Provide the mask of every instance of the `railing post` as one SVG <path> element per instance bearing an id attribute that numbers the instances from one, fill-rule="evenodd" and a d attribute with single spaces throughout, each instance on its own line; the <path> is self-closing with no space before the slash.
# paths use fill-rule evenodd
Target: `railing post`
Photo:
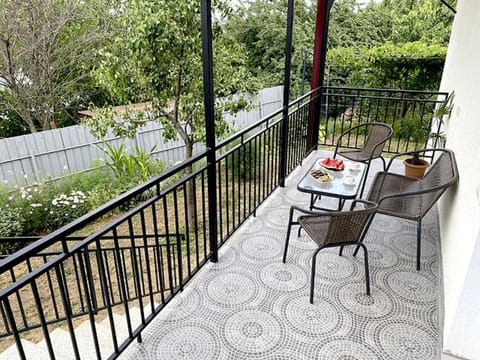
<path id="1" fill-rule="evenodd" d="M 285 181 L 287 170 L 288 142 L 288 120 L 290 89 L 291 63 L 293 29 L 294 13 L 294 0 L 288 0 L 287 29 L 285 55 L 285 65 L 283 101 L 283 117 L 281 129 L 281 135 L 280 144 L 281 148 L 280 154 L 279 183 L 281 187 L 285 187 Z"/>
<path id="2" fill-rule="evenodd" d="M 207 155 L 207 183 L 209 229 L 209 237 L 212 262 L 217 262 L 218 258 L 217 229 L 217 202 L 216 165 L 215 121 L 214 110 L 213 61 L 212 34 L 211 7 L 211 0 L 201 0 L 202 40 L 203 70 L 204 98 L 205 123 Z"/>

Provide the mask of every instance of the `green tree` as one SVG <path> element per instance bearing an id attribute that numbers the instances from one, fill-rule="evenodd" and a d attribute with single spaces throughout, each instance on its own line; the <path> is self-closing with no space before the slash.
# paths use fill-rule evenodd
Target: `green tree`
<path id="1" fill-rule="evenodd" d="M 106 90 L 117 103 L 122 104 L 148 102 L 148 111 L 127 113 L 122 115 L 122 121 L 109 109 L 88 123 L 99 136 L 105 135 L 108 128 L 113 128 L 117 134 L 130 136 L 148 120 L 157 120 L 163 125 L 165 141 L 175 139 L 179 136 L 185 144 L 187 159 L 193 155 L 194 144 L 205 140 L 205 123 L 203 99 L 203 87 L 201 21 L 199 2 L 195 0 L 184 0 L 179 2 L 171 0 L 130 0 L 122 3 L 116 11 L 119 23 L 118 32 L 107 46 L 101 51 L 99 64 L 95 71 L 95 77 L 102 88 Z M 254 89 L 247 66 L 246 50 L 224 31 L 222 23 L 219 19 L 214 25 L 213 33 L 214 71 L 214 86 L 216 101 L 216 114 L 215 125 L 217 138 L 228 134 L 229 127 L 223 116 L 224 112 L 235 113 L 249 105 L 243 94 Z M 194 205 L 195 197 L 193 184 L 190 180 L 187 185 L 187 199 L 190 224 L 194 224 Z M 223 2 L 217 2 L 213 12 L 222 20 L 230 10 Z M 187 174 L 192 173 L 192 167 L 186 167 Z"/>
<path id="2" fill-rule="evenodd" d="M 327 80 L 330 85 L 344 85 L 348 86 L 438 90 L 438 88 L 446 53 L 453 15 L 437 0 L 407 0 L 403 1 L 385 0 L 379 3 L 371 2 L 365 7 L 358 7 L 353 0 L 337 0 L 332 10 L 329 38 L 329 51 L 327 55 Z"/>
<path id="3" fill-rule="evenodd" d="M 262 87 L 276 86 L 283 83 L 287 16 L 287 0 L 276 1 L 266 0 L 259 0 L 246 4 L 242 3 L 235 12 L 229 15 L 226 26 L 229 33 L 239 42 L 243 44 L 247 50 L 249 70 L 256 76 Z M 304 0 L 295 1 L 295 12 L 293 38 L 292 71 L 292 88 L 294 92 L 299 93 L 301 84 L 304 50 L 313 48 L 313 41 L 315 29 L 315 19 L 316 9 Z"/>
<path id="4" fill-rule="evenodd" d="M 117 134 L 130 136 L 148 120 L 158 120 L 164 127 L 165 140 L 172 140 L 180 136 L 186 146 L 186 158 L 192 157 L 194 144 L 205 140 L 204 128 L 203 85 L 201 39 L 201 23 L 199 4 L 196 0 L 177 2 L 170 0 L 163 0 L 154 2 L 146 0 L 133 0 L 122 3 L 120 8 L 116 10 L 119 23 L 118 31 L 108 45 L 100 51 L 100 60 L 94 75 L 100 87 L 107 91 L 117 104 L 126 104 L 144 102 L 150 102 L 148 114 L 129 113 L 122 115 L 125 121 L 119 122 L 111 111 L 104 112 L 102 116 L 95 118 L 90 124 L 98 135 L 103 136 L 109 127 L 113 127 Z M 228 132 L 228 126 L 222 115 L 226 112 L 235 113 L 248 105 L 244 97 L 234 95 L 251 91 L 253 85 L 246 67 L 245 49 L 224 32 L 221 23 L 217 22 L 214 26 L 214 61 L 215 95 L 217 99 L 216 118 L 216 132 L 219 138 Z M 223 4 L 217 4 L 216 12 L 221 13 L 230 10 Z"/>

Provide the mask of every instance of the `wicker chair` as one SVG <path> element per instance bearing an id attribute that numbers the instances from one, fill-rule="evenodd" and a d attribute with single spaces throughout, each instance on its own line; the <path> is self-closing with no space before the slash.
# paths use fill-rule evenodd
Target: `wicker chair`
<path id="1" fill-rule="evenodd" d="M 318 246 L 313 255 L 310 291 L 310 303 L 313 303 L 316 262 L 316 257 L 320 250 L 330 247 L 341 247 L 340 252 L 340 257 L 342 254 L 343 247 L 349 245 L 357 245 L 363 248 L 364 252 L 364 258 L 366 282 L 366 292 L 370 296 L 370 288 L 368 258 L 367 248 L 363 243 L 363 239 L 367 231 L 374 214 L 378 206 L 376 203 L 363 200 L 354 200 L 349 211 L 340 212 L 342 211 L 315 212 L 303 209 L 296 206 L 291 206 L 283 258 L 283 263 L 286 263 L 287 252 L 292 225 L 300 225 Z M 292 221 L 295 209 L 304 215 L 298 216 L 297 221 Z M 357 210 L 353 210 L 358 202 L 365 205 L 365 209 Z"/>
<path id="2" fill-rule="evenodd" d="M 444 149 L 427 149 L 419 151 L 405 153 L 394 156 L 390 161 L 387 167 L 387 171 L 377 173 L 375 177 L 367 198 L 368 200 L 377 202 L 379 204 L 378 213 L 402 218 L 412 220 L 417 222 L 417 251 L 416 268 L 420 271 L 421 239 L 421 223 L 423 218 L 449 186 L 456 182 L 458 178 L 458 172 L 455 157 L 452 151 Z M 411 155 L 416 153 L 423 156 L 431 154 L 435 160 L 423 178 L 418 179 L 388 172 L 393 161 L 396 157 L 404 155 Z"/>
<path id="3" fill-rule="evenodd" d="M 388 125 L 381 123 L 372 122 L 355 126 L 342 133 L 338 139 L 334 154 L 334 158 L 339 155 L 352 161 L 361 162 L 367 164 L 367 166 L 360 193 L 360 197 L 362 197 L 370 166 L 372 160 L 379 158 L 382 160 L 384 171 L 386 168 L 386 163 L 382 155 L 385 144 L 391 137 L 394 130 Z M 365 134 L 367 130 L 369 132 L 362 149 L 349 149 L 341 150 L 344 139 L 356 138 L 358 133 L 365 132 Z M 355 131 L 356 134 L 352 135 Z"/>

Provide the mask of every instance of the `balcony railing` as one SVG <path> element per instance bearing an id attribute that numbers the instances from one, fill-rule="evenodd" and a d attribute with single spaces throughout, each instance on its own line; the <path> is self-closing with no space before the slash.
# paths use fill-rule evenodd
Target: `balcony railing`
<path id="1" fill-rule="evenodd" d="M 49 356 L 54 360 L 56 351 L 50 335 L 58 323 L 65 323 L 70 335 L 72 350 L 76 358 L 80 358 L 74 320 L 80 317 L 89 320 L 96 357 L 118 356 L 134 338 L 141 339 L 141 331 L 183 287 L 212 256 L 212 240 L 221 246 L 231 235 L 279 185 L 281 134 L 284 121 L 280 110 L 217 145 L 217 161 L 214 165 L 217 173 L 217 214 L 208 214 L 208 195 L 206 153 L 201 153 L 79 219 L 7 257 L 0 262 L 0 338 L 14 339 L 21 359 L 26 357 L 20 337 L 36 331 L 43 336 Z M 306 129 L 312 103 L 319 98 L 314 91 L 288 105 L 288 137 L 286 165 L 287 174 L 299 164 L 306 155 Z M 109 319 L 113 354 L 104 354 L 100 347 L 96 320 L 105 316 Z M 114 311 L 125 311 L 128 334 L 125 338 L 119 335 Z M 219 239 L 211 239 L 208 228 L 211 221 L 216 221 Z M 134 307 L 140 309 L 140 323 L 135 323 L 130 317 L 130 310 Z M 98 231 L 89 230 L 104 219 L 111 220 Z M 4 241 L 29 242 L 36 239 L 4 239 Z M 140 204 L 129 210 L 133 201 Z"/>
<path id="2" fill-rule="evenodd" d="M 441 147 L 441 121 L 435 117 L 435 112 L 439 105 L 447 101 L 448 93 L 423 91 L 377 89 L 330 87 L 323 87 L 322 92 L 321 119 L 319 145 L 328 146 L 335 146 L 340 134 L 356 125 L 367 122 L 379 122 L 389 124 L 393 129 L 393 135 L 386 145 L 384 151 L 392 154 L 426 148 L 428 141 L 432 141 L 430 147 Z M 351 148 L 359 148 L 365 139 L 366 134 L 357 132 L 352 136 L 348 137 L 342 145 Z"/>
<path id="3" fill-rule="evenodd" d="M 281 163 L 285 164 L 287 175 L 297 166 L 312 149 L 307 149 L 307 124 L 321 98 L 321 115 L 320 145 L 335 145 L 339 133 L 360 122 L 376 121 L 390 123 L 401 135 L 403 122 L 414 119 L 430 126 L 434 107 L 446 98 L 446 94 L 402 91 L 335 88 L 323 88 L 309 93 L 288 105 L 288 119 L 283 119 L 283 109 L 274 113 L 216 145 L 217 214 L 208 214 L 209 197 L 207 179 L 207 153 L 201 153 L 90 213 L 0 261 L 0 337 L 5 341 L 15 341 L 21 359 L 26 358 L 20 337 L 37 332 L 43 336 L 50 358 L 55 359 L 56 350 L 49 335 L 60 323 L 67 328 L 70 335 L 72 351 L 77 359 L 81 359 L 75 331 L 76 318 L 87 320 L 90 325 L 93 346 L 98 358 L 116 357 L 136 338 L 141 341 L 141 332 L 214 254 L 216 248 L 224 243 L 281 183 Z M 105 354 L 100 347 L 97 320 L 104 317 L 108 318 L 113 353 Z M 388 143 L 387 151 L 394 153 L 412 145 L 409 137 Z M 114 315 L 118 311 L 124 312 L 127 335 L 120 335 L 118 320 Z M 355 148 L 361 146 L 366 134 L 357 134 L 349 140 L 348 146 Z M 209 227 L 212 221 L 217 225 L 217 239 L 210 238 Z M 130 309 L 140 308 L 139 321 L 131 320 Z M 286 158 L 282 160 L 282 146 L 286 146 Z M 282 137 L 283 125 L 289 131 Z M 10 239 L 28 242 L 33 239 Z"/>

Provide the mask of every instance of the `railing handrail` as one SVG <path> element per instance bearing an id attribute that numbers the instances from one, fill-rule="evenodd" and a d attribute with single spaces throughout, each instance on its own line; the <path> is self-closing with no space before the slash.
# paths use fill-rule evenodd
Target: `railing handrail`
<path id="1" fill-rule="evenodd" d="M 444 92 L 429 90 L 420 90 L 398 89 L 393 89 L 371 88 L 354 87 L 332 86 L 323 86 L 322 89 L 333 89 L 344 90 L 359 91 L 376 92 L 399 93 L 416 93 L 420 94 L 441 95 L 448 95 L 448 92 Z"/>
<path id="2" fill-rule="evenodd" d="M 347 98 L 368 99 L 380 100 L 395 101 L 413 102 L 436 103 L 441 103 L 445 100 L 433 99 L 414 98 L 404 97 L 394 97 L 371 95 L 367 95 L 348 93 L 335 93 L 331 92 L 333 93 L 328 93 L 328 96 L 335 96 Z M 445 94 L 445 98 L 446 96 L 449 94 Z M 437 95 L 442 95 L 441 93 Z"/>

